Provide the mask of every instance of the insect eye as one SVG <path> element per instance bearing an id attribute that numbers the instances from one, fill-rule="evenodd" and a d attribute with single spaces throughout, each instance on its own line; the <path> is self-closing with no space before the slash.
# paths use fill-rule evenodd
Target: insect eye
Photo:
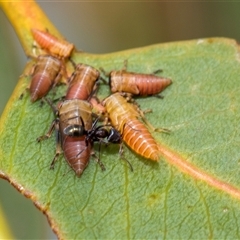
<path id="1" fill-rule="evenodd" d="M 63 130 L 64 134 L 69 135 L 67 136 L 78 137 L 83 136 L 85 133 L 85 128 L 84 130 L 83 126 L 79 125 L 71 125 L 67 127 Z"/>
<path id="2" fill-rule="evenodd" d="M 113 127 L 110 131 L 110 132 L 109 136 L 107 140 L 112 143 L 120 143 L 121 141 L 121 134 L 115 129 Z"/>

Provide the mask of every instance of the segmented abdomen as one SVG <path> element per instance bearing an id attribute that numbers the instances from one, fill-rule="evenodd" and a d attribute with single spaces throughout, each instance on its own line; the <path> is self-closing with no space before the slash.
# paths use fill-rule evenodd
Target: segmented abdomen
<path id="1" fill-rule="evenodd" d="M 47 94 L 51 87 L 53 83 L 49 78 L 48 74 L 38 73 L 33 76 L 30 86 L 30 90 L 31 100 L 33 102 L 39 99 L 40 99 Z"/>
<path id="2" fill-rule="evenodd" d="M 60 56 L 61 57 L 68 58 L 71 54 L 74 48 L 74 45 L 68 42 L 61 39 L 58 39 L 54 36 L 47 32 L 41 31 L 36 29 L 32 29 L 32 33 L 34 38 L 39 45 L 44 49 L 45 49 L 54 55 Z"/>
<path id="3" fill-rule="evenodd" d="M 173 82 L 170 79 L 156 76 L 152 74 L 141 74 L 129 72 L 122 70 L 120 71 L 112 71 L 110 74 L 110 81 L 111 91 L 114 92 L 125 92 L 130 93 L 136 95 L 142 95 L 142 96 L 158 94 Z"/>
<path id="4" fill-rule="evenodd" d="M 135 82 L 139 90 L 139 95 L 144 95 L 142 96 L 151 95 L 157 94 L 164 90 L 167 86 L 169 86 L 172 82 L 170 79 L 166 78 L 162 78 L 152 75 L 141 74 L 137 74 L 133 77 L 135 78 Z"/>
<path id="5" fill-rule="evenodd" d="M 85 86 L 84 85 L 80 85 L 81 83 L 80 84 L 71 86 L 71 87 L 68 91 L 65 98 L 66 100 L 77 99 L 82 100 L 86 100 L 88 98 L 89 94 L 86 90 Z"/>
<path id="6" fill-rule="evenodd" d="M 150 133 L 146 128 L 145 125 L 138 120 L 136 119 L 131 119 L 125 123 L 122 134 L 123 139 L 129 147 L 135 151 L 135 152 L 144 157 L 152 160 L 157 161 L 159 160 L 159 153 L 157 145 L 155 141 Z"/>
<path id="7" fill-rule="evenodd" d="M 97 80 L 99 77 L 99 72 L 94 68 L 90 66 L 82 64 L 77 64 L 76 69 L 72 75 L 70 79 L 70 81 L 69 85 L 65 99 L 72 99 L 87 100 L 92 92 L 95 84 Z"/>
<path id="8" fill-rule="evenodd" d="M 124 142 L 134 151 L 140 155 L 151 160 L 156 161 L 159 159 L 158 147 L 156 142 L 148 130 L 143 123 L 138 120 L 139 114 L 133 104 L 128 103 L 125 98 L 124 98 L 118 93 L 116 93 L 111 95 L 107 98 L 104 101 L 105 106 L 110 120 L 113 127 L 117 129 L 122 135 Z"/>
<path id="9" fill-rule="evenodd" d="M 78 177 L 80 177 L 82 173 L 87 166 L 89 162 L 90 159 L 92 146 L 90 142 L 89 141 L 87 146 L 85 140 L 86 136 L 80 137 L 73 137 L 65 136 L 65 139 L 62 145 L 64 156 L 69 165 L 74 171 Z"/>
<path id="10" fill-rule="evenodd" d="M 41 55 L 42 56 L 39 56 L 38 60 L 35 66 L 34 65 L 34 70 L 31 78 L 30 89 L 31 101 L 33 102 L 41 98 L 47 94 L 56 80 L 57 82 L 60 78 L 61 62 L 57 59 L 53 57 L 49 56 L 45 56 Z"/>
<path id="11" fill-rule="evenodd" d="M 80 85 L 81 83 L 80 84 L 71 86 L 71 87 L 67 92 L 66 96 L 65 97 L 66 100 L 76 99 L 85 100 L 87 99 L 89 94 L 88 93 L 86 90 L 86 89 L 84 85 Z"/>

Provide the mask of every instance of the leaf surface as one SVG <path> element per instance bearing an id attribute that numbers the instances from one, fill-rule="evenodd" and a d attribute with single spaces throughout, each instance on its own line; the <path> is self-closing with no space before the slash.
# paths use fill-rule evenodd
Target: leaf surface
<path id="1" fill-rule="evenodd" d="M 103 173 L 99 167 L 92 159 L 80 179 L 76 177 L 62 157 L 57 163 L 53 172 L 49 167 L 55 151 L 55 136 L 40 143 L 36 143 L 36 138 L 45 133 L 54 118 L 50 108 L 45 104 L 41 107 L 39 102 L 32 104 L 27 92 L 20 101 L 19 97 L 30 83 L 28 77 L 22 75 L 16 88 L 1 117 L 0 124 L 0 175 L 9 181 L 20 191 L 29 198 L 46 214 L 53 229 L 60 239 L 107 238 L 111 239 L 142 238 L 148 239 L 159 238 L 175 239 L 232 238 L 239 239 L 240 215 L 239 144 L 240 131 L 239 126 L 240 80 L 239 47 L 234 40 L 222 38 L 214 38 L 161 44 L 104 55 L 93 55 L 86 53 L 74 53 L 73 61 L 89 64 L 99 69 L 101 67 L 108 71 L 122 68 L 124 60 L 128 59 L 128 71 L 151 73 L 158 69 L 163 69 L 162 75 L 172 79 L 174 83 L 162 93 L 164 100 L 153 97 L 137 99 L 142 109 L 152 109 L 154 113 L 146 114 L 147 119 L 155 126 L 170 129 L 171 134 L 153 133 L 160 145 L 160 151 L 164 154 L 159 163 L 154 163 L 140 157 L 125 147 L 125 156 L 132 164 L 134 170 L 132 173 L 125 161 L 119 160 L 118 147 L 111 145 L 101 150 L 101 159 L 107 168 Z M 109 94 L 108 86 L 102 84 L 99 95 L 101 99 Z M 59 86 L 56 94 L 60 96 L 65 92 L 65 86 Z M 32 62 L 26 66 L 25 72 L 29 72 Z"/>

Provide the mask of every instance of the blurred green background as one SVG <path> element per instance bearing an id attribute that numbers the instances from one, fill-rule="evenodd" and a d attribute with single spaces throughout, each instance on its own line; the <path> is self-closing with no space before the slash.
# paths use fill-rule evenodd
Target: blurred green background
<path id="1" fill-rule="evenodd" d="M 105 2 L 97 1 L 75 2 L 47 1 L 43 2 L 39 1 L 39 4 L 55 25 L 69 41 L 75 44 L 78 49 L 93 53 L 106 53 L 144 46 L 158 43 L 212 37 L 224 37 L 233 38 L 239 41 L 240 37 L 239 25 L 240 23 L 240 2 L 216 2 L 212 1 L 206 2 L 201 1 L 183 2 L 140 2 L 136 1 L 126 2 Z M 0 179 L 0 202 L 11 230 L 16 239 L 52 239 L 56 238 L 49 227 L 45 216 L 37 210 L 31 201 L 27 199 L 19 193 L 6 181 Z M 0 93 L 0 112 L 2 112 L 6 103 L 14 88 L 27 60 L 15 33 L 1 9 L 0 12 L 0 54 L 1 58 L 0 71 L 1 84 Z"/>

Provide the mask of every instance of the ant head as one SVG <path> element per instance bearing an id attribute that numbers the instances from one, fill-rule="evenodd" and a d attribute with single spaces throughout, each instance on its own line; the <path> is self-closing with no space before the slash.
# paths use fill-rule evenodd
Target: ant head
<path id="1" fill-rule="evenodd" d="M 107 137 L 108 142 L 115 143 L 121 143 L 122 139 L 120 132 L 118 132 L 115 128 L 111 128 L 109 134 L 108 139 Z"/>

